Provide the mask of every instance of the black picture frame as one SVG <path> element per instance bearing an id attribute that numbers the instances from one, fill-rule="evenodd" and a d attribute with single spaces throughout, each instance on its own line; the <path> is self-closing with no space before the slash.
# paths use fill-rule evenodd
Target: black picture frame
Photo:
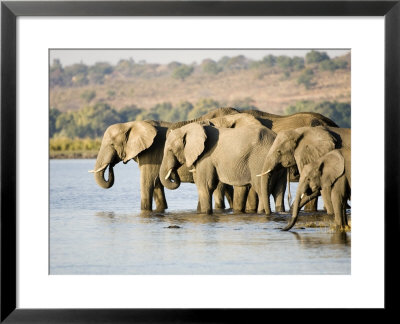
<path id="1" fill-rule="evenodd" d="M 244 316 L 255 321 L 267 312 L 276 312 L 269 309 L 144 309 L 21 309 L 16 307 L 17 294 L 16 277 L 17 266 L 16 261 L 16 194 L 17 190 L 16 177 L 16 53 L 16 19 L 20 16 L 383 16 L 385 20 L 385 163 L 385 304 L 385 311 L 396 309 L 395 293 L 398 288 L 398 270 L 392 264 L 399 255 L 396 240 L 399 236 L 400 223 L 399 216 L 399 165 L 400 145 L 399 141 L 400 117 L 399 109 L 400 99 L 400 0 L 394 1 L 155 1 L 130 1 L 126 2 L 98 1 L 93 2 L 59 1 L 2 1 L 1 6 L 1 243 L 1 322 L 10 323 L 86 323 L 90 322 L 113 323 L 135 323 L 152 322 L 161 323 L 236 322 Z"/>

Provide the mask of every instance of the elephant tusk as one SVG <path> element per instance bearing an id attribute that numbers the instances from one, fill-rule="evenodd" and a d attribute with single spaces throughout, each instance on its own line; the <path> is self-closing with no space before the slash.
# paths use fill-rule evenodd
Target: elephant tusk
<path id="1" fill-rule="evenodd" d="M 260 174 L 259 174 L 255 176 L 260 177 L 267 174 L 271 172 L 271 169 L 269 169 L 269 170 Z"/>
<path id="2" fill-rule="evenodd" d="M 102 167 L 96 170 L 90 170 L 87 172 L 92 173 L 97 173 L 105 169 L 108 165 L 107 164 Z"/>
<path id="3" fill-rule="evenodd" d="M 300 198 L 301 200 L 304 196 L 304 193 L 303 193 Z"/>
<path id="4" fill-rule="evenodd" d="M 168 172 L 165 178 L 165 180 L 169 180 L 168 179 L 170 176 L 172 171 L 172 167 Z"/>
<path id="5" fill-rule="evenodd" d="M 188 171 L 192 173 L 196 171 L 196 169 L 194 168 L 191 170 Z"/>

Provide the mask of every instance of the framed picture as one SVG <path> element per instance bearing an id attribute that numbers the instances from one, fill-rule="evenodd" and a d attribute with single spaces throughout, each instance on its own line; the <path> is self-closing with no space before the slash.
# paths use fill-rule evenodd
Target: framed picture
<path id="1" fill-rule="evenodd" d="M 400 4 L 396 1 L 253 1 L 219 1 L 35 2 L 3 1 L 1 7 L 1 88 L 1 321 L 10 322 L 194 322 L 233 322 L 240 316 L 252 316 L 272 309 L 303 308 L 393 308 L 395 302 L 389 297 L 398 285 L 391 255 L 396 254 L 394 238 L 399 234 L 398 217 L 399 113 L 399 29 Z M 319 98 L 337 114 L 341 127 L 350 127 L 350 117 L 346 110 L 351 108 L 353 184 L 351 245 L 349 235 L 329 236 L 331 250 L 320 250 L 325 238 L 291 231 L 287 250 L 304 258 L 302 264 L 287 253 L 283 267 L 273 268 L 283 246 L 274 246 L 272 236 L 279 231 L 279 238 L 289 237 L 257 215 L 226 226 L 224 213 L 214 219 L 206 236 L 190 241 L 203 233 L 189 230 L 193 219 L 190 213 L 184 216 L 154 211 L 150 216 L 133 217 L 113 197 L 95 198 L 95 193 L 63 190 L 68 186 L 75 188 L 71 181 L 88 163 L 81 163 L 74 175 L 61 171 L 74 169 L 70 164 L 48 162 L 55 144 L 48 137 L 85 137 L 99 112 L 104 111 L 100 119 L 127 122 L 119 112 L 133 113 L 137 121 L 151 118 L 155 114 L 171 121 L 193 118 L 207 106 L 240 106 L 251 110 L 255 105 L 250 93 L 260 80 L 276 83 L 275 91 L 256 98 L 261 105 L 277 104 L 278 89 L 282 98 L 288 95 L 279 87 L 290 83 L 298 89 L 329 88 L 331 93 Z M 237 72 L 241 65 L 254 68 L 246 85 L 241 83 L 242 97 L 205 101 L 186 94 L 196 91 L 205 97 L 216 94 L 209 89 L 197 89 L 194 80 L 189 86 L 185 80 L 193 73 L 201 81 L 210 83 L 222 71 L 230 83 L 227 91 L 236 87 L 229 75 L 246 76 Z M 72 114 L 52 108 L 81 106 L 53 87 L 66 83 L 87 109 L 78 112 L 80 122 L 72 128 Z M 158 76 L 168 75 L 172 88 L 181 90 L 189 100 L 183 103 L 166 94 L 159 96 L 154 87 Z M 175 267 L 170 256 L 179 257 L 171 248 L 178 246 L 185 252 L 179 255 L 190 261 L 190 250 L 202 250 L 204 264 L 186 262 L 185 266 Z M 218 226 L 231 229 L 231 251 L 208 248 L 206 242 L 218 241 Z M 115 83 L 135 73 L 142 76 L 141 83 L 126 87 L 121 84 L 109 88 L 107 67 L 114 70 Z M 298 93 L 299 103 L 282 100 L 280 112 L 293 113 L 310 104 L 306 95 Z M 244 232 L 249 238 L 269 236 L 269 245 L 262 240 L 242 250 L 244 240 L 235 241 Z M 96 237 L 102 237 L 108 244 L 91 239 L 93 227 L 87 225 L 84 210 L 89 210 L 96 223 Z M 152 107 L 149 113 L 139 107 L 117 102 L 115 97 L 124 97 L 135 96 L 139 105 Z M 304 65 L 305 60 L 324 71 L 326 79 L 317 79 Z M 135 204 L 145 210 L 150 209 L 138 190 Z M 105 128 L 92 126 L 90 136 L 101 138 Z M 91 63 L 67 60 L 74 57 L 95 57 Z M 340 91 L 331 82 L 339 74 L 344 85 Z M 269 260 L 268 270 L 258 268 L 261 258 Z M 183 208 L 196 209 L 185 205 L 190 193 L 178 200 Z M 111 205 L 98 212 L 96 205 L 107 200 Z M 211 256 L 227 261 L 216 268 Z M 243 231 L 243 227 L 257 223 L 255 232 Z M 110 64 L 97 64 L 114 56 L 120 58 Z M 124 201 L 132 199 L 121 190 L 116 193 Z M 116 112 L 107 105 L 112 101 L 121 108 Z M 125 163 L 139 155 L 125 156 L 119 159 Z M 86 195 L 84 207 L 74 197 Z M 95 164 L 93 171 L 101 173 L 103 166 Z M 276 69 L 270 69 L 278 58 L 282 61 Z M 63 181 L 55 178 L 53 174 L 65 174 Z M 153 242 L 146 231 L 158 235 Z M 77 206 L 65 209 L 64 201 Z M 147 99 L 140 102 L 140 90 Z M 322 266 L 317 260 L 329 260 Z M 81 227 L 76 231 L 77 218 Z M 73 267 L 65 260 L 73 260 Z"/>

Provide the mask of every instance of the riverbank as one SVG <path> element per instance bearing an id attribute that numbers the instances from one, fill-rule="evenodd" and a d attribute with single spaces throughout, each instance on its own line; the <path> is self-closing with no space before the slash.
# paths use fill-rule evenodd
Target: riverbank
<path id="1" fill-rule="evenodd" d="M 73 139 L 65 137 L 50 138 L 49 148 L 50 150 L 50 159 L 91 159 L 96 158 L 101 145 L 101 139 L 99 138 L 94 139 L 88 138 L 75 138 Z"/>
<path id="2" fill-rule="evenodd" d="M 49 155 L 50 159 L 96 159 L 98 151 L 50 151 Z"/>

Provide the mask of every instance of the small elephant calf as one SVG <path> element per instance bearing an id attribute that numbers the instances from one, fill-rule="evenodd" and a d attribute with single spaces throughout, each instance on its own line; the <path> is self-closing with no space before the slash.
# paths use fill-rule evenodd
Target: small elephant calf
<path id="1" fill-rule="evenodd" d="M 344 230 L 348 225 L 346 211 L 347 200 L 351 199 L 351 150 L 342 148 L 330 151 L 319 159 L 304 166 L 302 174 L 301 174 L 295 200 L 293 206 L 293 212 L 291 222 L 282 230 L 290 230 L 294 225 L 298 217 L 301 201 L 304 195 L 311 196 L 320 191 L 326 207 L 328 214 L 334 214 L 336 227 L 340 230 Z"/>

